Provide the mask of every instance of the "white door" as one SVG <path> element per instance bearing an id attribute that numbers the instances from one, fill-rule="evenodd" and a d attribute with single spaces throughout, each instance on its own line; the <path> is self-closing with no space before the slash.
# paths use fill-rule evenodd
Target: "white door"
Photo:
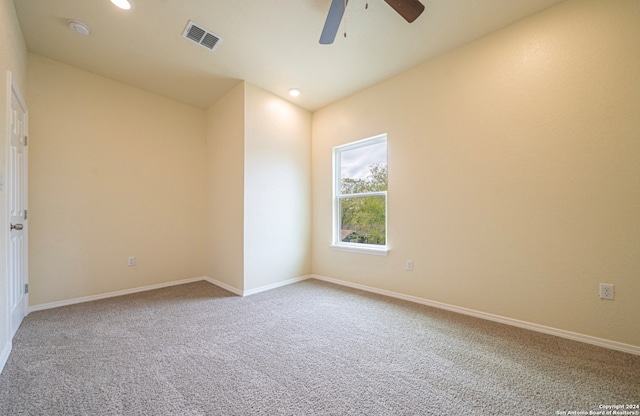
<path id="1" fill-rule="evenodd" d="M 27 205 L 27 108 L 17 87 L 9 75 L 11 88 L 10 107 L 10 136 L 7 172 L 7 185 L 6 190 L 8 199 L 9 215 L 8 271 L 9 279 L 9 304 L 11 312 L 11 332 L 13 336 L 28 312 L 28 249 L 27 238 L 28 234 Z"/>

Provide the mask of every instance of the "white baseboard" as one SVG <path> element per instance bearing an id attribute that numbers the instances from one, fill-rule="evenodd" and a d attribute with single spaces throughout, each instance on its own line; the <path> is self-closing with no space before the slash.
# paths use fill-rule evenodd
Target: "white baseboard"
<path id="1" fill-rule="evenodd" d="M 299 277 L 295 278 L 292 278 L 284 281 L 278 282 L 268 285 L 263 286 L 249 290 L 243 292 L 243 296 L 248 296 L 262 292 L 278 288 L 284 286 L 299 282 L 310 278 L 313 276 L 308 275 Z"/>
<path id="2" fill-rule="evenodd" d="M 135 288 L 88 296 L 66 300 L 54 302 L 32 306 L 29 308 L 29 312 L 33 312 L 81 303 L 104 299 L 114 297 L 137 293 L 152 290 L 168 287 L 200 281 L 208 279 L 205 277 L 194 277 L 196 278 L 191 278 L 157 284 Z"/>
<path id="3" fill-rule="evenodd" d="M 312 276 L 303 276 L 245 291 L 236 288 L 207 276 L 199 277 L 185 279 L 129 289 L 88 296 L 76 298 L 32 306 L 29 309 L 29 313 L 37 311 L 44 310 L 81 303 L 142 292 L 200 281 L 206 281 L 239 296 L 247 296 L 305 280 Z"/>
<path id="4" fill-rule="evenodd" d="M 12 349 L 12 344 L 11 340 L 9 340 L 4 347 L 0 356 L 0 373 L 1 373 L 9 357 L 10 353 Z"/>
<path id="5" fill-rule="evenodd" d="M 0 355 L 0 374 L 4 368 L 4 366 L 9 358 L 9 354 L 11 354 L 11 340 L 9 340 L 6 344 L 2 350 L 2 355 Z"/>
<path id="6" fill-rule="evenodd" d="M 219 281 L 209 277 L 205 277 L 202 279 L 223 289 L 235 294 L 239 296 L 243 296 L 243 291 L 241 290 Z"/>
<path id="7" fill-rule="evenodd" d="M 429 300 L 413 296 L 375 288 L 319 275 L 310 275 L 309 277 L 316 279 L 369 292 L 383 295 L 446 310 L 479 318 L 539 332 L 598 346 L 633 354 L 640 355 L 640 347 L 632 345 L 572 332 L 560 329 L 549 327 L 515 319 L 483 312 L 448 304 Z"/>
<path id="8" fill-rule="evenodd" d="M 271 284 L 248 290 L 241 290 L 219 281 L 210 277 L 206 277 L 203 279 L 209 282 L 239 296 L 245 297 L 262 292 L 274 289 L 308 279 L 312 277 L 311 275 L 301 276 L 302 277 L 293 278 L 283 281 Z"/>

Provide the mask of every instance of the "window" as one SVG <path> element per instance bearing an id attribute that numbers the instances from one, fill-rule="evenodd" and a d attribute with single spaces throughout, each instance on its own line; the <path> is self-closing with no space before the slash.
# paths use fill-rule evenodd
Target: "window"
<path id="1" fill-rule="evenodd" d="M 387 139 L 386 134 L 333 148 L 334 172 L 333 241 L 333 249 L 372 254 L 386 255 L 388 249 L 386 236 L 387 218 Z"/>

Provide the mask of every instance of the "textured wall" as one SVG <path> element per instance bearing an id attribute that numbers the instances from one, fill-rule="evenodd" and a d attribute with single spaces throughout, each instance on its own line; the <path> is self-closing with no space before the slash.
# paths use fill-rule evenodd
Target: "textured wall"
<path id="1" fill-rule="evenodd" d="M 311 113 L 250 84 L 245 84 L 245 154 L 244 247 L 245 291 L 310 274 L 311 182 Z"/>
<path id="2" fill-rule="evenodd" d="M 207 212 L 207 276 L 242 291 L 244 287 L 244 256 L 243 252 L 244 214 L 244 83 L 240 83 L 206 111 Z"/>
<path id="3" fill-rule="evenodd" d="M 204 111 L 32 54 L 29 58 L 30 152 L 30 259 L 31 305 L 35 305 L 205 275 L 205 150 Z M 136 267 L 127 267 L 128 255 L 137 257 Z"/>
<path id="4" fill-rule="evenodd" d="M 317 111 L 313 118 L 313 273 L 609 340 L 640 346 L 640 139 L 640 1 L 569 1 L 440 57 L 389 80 Z M 388 229 L 389 257 L 379 257 L 331 251 L 331 147 L 388 132 L 389 164 Z M 615 283 L 616 301 L 598 299 L 598 283 Z M 414 259 L 414 272 L 403 271 L 405 259 Z"/>

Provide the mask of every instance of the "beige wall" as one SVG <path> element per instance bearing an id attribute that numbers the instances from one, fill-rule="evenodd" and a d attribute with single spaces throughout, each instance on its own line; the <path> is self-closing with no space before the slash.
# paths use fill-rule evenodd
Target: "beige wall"
<path id="1" fill-rule="evenodd" d="M 311 113 L 246 82 L 245 99 L 244 213 L 244 254 L 245 290 L 250 290 L 310 274 L 311 174 L 310 136 L 311 132 Z"/>
<path id="2" fill-rule="evenodd" d="M 15 11 L 13 1 L 9 0 L 0 0 L 0 171 L 5 182 L 7 177 L 6 165 L 8 141 L 8 104 L 7 71 L 11 72 L 14 81 L 18 86 L 24 98 L 26 94 L 27 62 L 27 51 Z M 3 236 L 0 240 L 0 365 L 1 368 L 3 356 L 10 346 L 10 320 L 7 295 L 9 290 L 6 268 L 6 240 Z M 4 188 L 0 192 L 0 229 L 4 230 L 8 229 L 6 208 L 7 204 L 6 183 Z"/>
<path id="3" fill-rule="evenodd" d="M 640 1 L 570 1 L 447 54 L 396 77 L 317 111 L 313 117 L 313 272 L 320 275 L 609 340 L 640 346 L 640 139 Z M 380 257 L 331 251 L 331 147 L 384 132 L 388 133 L 389 163 L 389 257 Z M 598 299 L 598 283 L 615 283 L 616 301 Z M 414 272 L 403 270 L 406 259 L 414 259 Z"/>
<path id="4" fill-rule="evenodd" d="M 206 112 L 207 121 L 208 263 L 208 276 L 243 293 L 244 292 L 306 275 L 310 273 L 310 148 L 311 114 L 249 83 L 241 82 Z"/>
<path id="5" fill-rule="evenodd" d="M 29 89 L 27 100 L 30 106 L 30 281 L 32 285 L 30 304 L 35 305 L 205 275 L 205 156 L 204 111 L 32 54 L 29 58 Z M 137 257 L 136 267 L 127 267 L 127 256 Z"/>
<path id="6" fill-rule="evenodd" d="M 240 83 L 206 111 L 206 119 L 207 213 L 207 270 L 208 276 L 240 291 L 244 290 L 244 258 L 243 254 L 244 212 L 244 83 Z"/>
<path id="7" fill-rule="evenodd" d="M 29 76 L 31 83 L 29 94 L 32 118 L 30 152 L 30 273 L 32 306 L 102 293 L 206 275 L 241 291 L 256 288 L 310 273 L 310 114 L 256 87 L 241 83 L 205 112 L 145 92 L 36 55 L 31 54 Z M 258 240 L 263 233 L 277 233 L 280 243 L 276 250 L 271 240 Z M 276 193 L 263 187 L 265 179 L 280 182 Z M 128 255 L 138 258 L 135 268 L 125 265 Z"/>

